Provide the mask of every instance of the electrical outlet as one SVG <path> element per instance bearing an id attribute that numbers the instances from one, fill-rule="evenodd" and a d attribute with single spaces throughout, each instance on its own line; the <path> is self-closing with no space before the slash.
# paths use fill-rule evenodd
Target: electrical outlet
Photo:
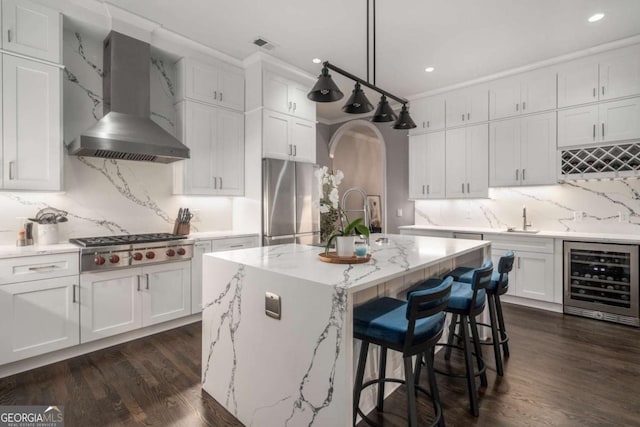
<path id="1" fill-rule="evenodd" d="M 587 215 L 586 216 L 586 212 L 582 211 L 574 211 L 573 213 L 575 222 L 579 222 L 585 219 Z"/>
<path id="2" fill-rule="evenodd" d="M 396 213 L 397 217 L 402 217 L 403 215 L 403 210 L 400 208 L 398 208 Z"/>
<path id="3" fill-rule="evenodd" d="M 629 213 L 627 212 L 618 212 L 618 222 L 629 222 Z"/>
<path id="4" fill-rule="evenodd" d="M 190 211 L 193 215 L 193 216 L 191 220 L 192 223 L 201 222 L 200 210 L 192 210 Z"/>

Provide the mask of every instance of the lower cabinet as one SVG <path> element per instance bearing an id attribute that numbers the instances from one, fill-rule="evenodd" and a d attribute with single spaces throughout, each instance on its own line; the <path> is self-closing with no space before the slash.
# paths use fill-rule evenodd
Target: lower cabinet
<path id="1" fill-rule="evenodd" d="M 185 261 L 156 265 L 140 268 L 102 272 L 94 274 L 89 273 L 81 276 L 80 342 L 87 342 L 185 316 L 190 313 L 190 303 L 191 261 Z"/>
<path id="2" fill-rule="evenodd" d="M 0 285 L 0 365 L 79 344 L 79 331 L 78 276 L 56 278 Z"/>

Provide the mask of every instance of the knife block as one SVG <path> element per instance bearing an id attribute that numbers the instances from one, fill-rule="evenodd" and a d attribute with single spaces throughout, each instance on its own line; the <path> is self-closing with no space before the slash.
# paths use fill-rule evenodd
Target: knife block
<path id="1" fill-rule="evenodd" d="M 181 223 L 177 218 L 174 223 L 174 227 L 173 232 L 174 235 L 189 235 L 190 233 L 190 224 L 188 223 Z"/>

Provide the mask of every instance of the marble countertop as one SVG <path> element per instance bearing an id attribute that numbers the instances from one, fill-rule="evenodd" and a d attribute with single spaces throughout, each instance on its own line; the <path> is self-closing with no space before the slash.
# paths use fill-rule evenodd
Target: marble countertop
<path id="1" fill-rule="evenodd" d="M 494 234 L 507 236 L 559 238 L 567 240 L 574 240 L 604 242 L 610 242 L 629 243 L 636 244 L 640 243 L 640 235 L 629 234 L 599 233 L 574 232 L 568 231 L 549 231 L 541 230 L 537 233 L 508 232 L 505 228 L 501 229 L 482 227 L 433 226 L 429 225 L 424 226 L 417 225 L 411 226 L 400 226 L 399 229 L 410 230 L 427 230 L 442 231 L 461 232 L 485 234 Z"/>
<path id="2" fill-rule="evenodd" d="M 380 235 L 376 234 L 371 237 L 371 250 L 372 258 L 368 263 L 358 264 L 333 264 L 322 262 L 318 255 L 324 250 L 320 247 L 294 244 L 261 247 L 207 254 L 204 257 L 213 257 L 327 286 L 341 286 L 352 292 L 364 289 L 409 273 L 488 246 L 491 242 L 404 235 Z M 378 237 L 388 237 L 388 243 L 374 243 Z"/>
<path id="3" fill-rule="evenodd" d="M 245 232 L 229 231 L 206 231 L 202 232 L 189 233 L 188 238 L 196 241 L 203 240 L 220 239 L 230 237 L 258 236 L 258 233 Z"/>
<path id="4" fill-rule="evenodd" d="M 59 243 L 61 244 L 47 245 L 34 245 L 19 247 L 12 245 L 0 245 L 0 259 L 7 258 L 42 255 L 57 253 L 74 252 L 79 253 L 81 248 L 76 245 L 68 243 Z"/>

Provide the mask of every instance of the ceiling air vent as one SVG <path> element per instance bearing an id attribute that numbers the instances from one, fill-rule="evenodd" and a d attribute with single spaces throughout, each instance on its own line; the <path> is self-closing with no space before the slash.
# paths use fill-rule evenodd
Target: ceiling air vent
<path id="1" fill-rule="evenodd" d="M 269 41 L 262 37 L 258 36 L 253 40 L 253 44 L 257 45 L 257 46 L 266 50 L 273 50 L 275 47 L 275 45 Z"/>

